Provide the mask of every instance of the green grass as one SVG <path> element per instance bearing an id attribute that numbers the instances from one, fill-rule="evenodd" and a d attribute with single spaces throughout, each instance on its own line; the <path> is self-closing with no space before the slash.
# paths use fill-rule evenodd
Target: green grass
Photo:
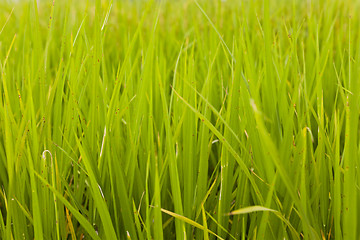
<path id="1" fill-rule="evenodd" d="M 141 1 L 95 0 L 91 1 L 59 0 L 37 1 L 0 2 L 0 239 L 252 239 L 358 239 L 360 235 L 359 153 L 360 69 L 360 1 L 323 0 L 319 1 L 281 0 L 248 1 L 222 0 Z"/>

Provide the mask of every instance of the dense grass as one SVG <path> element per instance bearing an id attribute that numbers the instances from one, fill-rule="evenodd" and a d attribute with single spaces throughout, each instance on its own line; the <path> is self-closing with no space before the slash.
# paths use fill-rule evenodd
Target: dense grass
<path id="1" fill-rule="evenodd" d="M 358 239 L 360 235 L 359 152 L 360 32 L 359 1 L 322 0 L 318 1 L 285 0 L 243 1 L 117 1 L 34 0 L 15 3 L 0 2 L 0 239 L 163 239 Z"/>

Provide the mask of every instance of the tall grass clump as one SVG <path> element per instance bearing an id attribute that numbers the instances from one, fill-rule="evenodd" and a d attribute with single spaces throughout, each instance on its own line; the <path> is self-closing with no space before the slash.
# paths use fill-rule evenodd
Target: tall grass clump
<path id="1" fill-rule="evenodd" d="M 244 1 L 227 0 L 135 1 L 103 0 L 78 1 L 71 0 L 0 1 L 0 239 L 309 239 L 360 239 L 359 115 L 360 69 L 360 2 L 351 0 L 289 1 L 282 0 Z"/>

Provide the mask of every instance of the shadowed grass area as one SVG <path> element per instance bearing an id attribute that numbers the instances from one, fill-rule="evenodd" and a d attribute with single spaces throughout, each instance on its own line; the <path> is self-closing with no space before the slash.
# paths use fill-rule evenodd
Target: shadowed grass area
<path id="1" fill-rule="evenodd" d="M 40 1 L 0 2 L 0 239 L 283 239 L 357 239 L 360 233 L 357 229 L 360 223 L 358 164 L 359 160 L 360 24 L 359 18 L 360 2 L 329 0 L 314 1 L 286 0 L 243 1 L 227 0 L 136 1 L 94 0 L 90 1 L 58 0 Z"/>

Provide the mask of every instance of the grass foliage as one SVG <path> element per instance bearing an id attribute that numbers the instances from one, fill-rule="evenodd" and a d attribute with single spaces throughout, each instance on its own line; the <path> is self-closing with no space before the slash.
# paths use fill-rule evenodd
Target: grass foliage
<path id="1" fill-rule="evenodd" d="M 0 239 L 241 239 L 356 239 L 360 236 L 359 149 L 360 36 L 359 1 L 322 0 L 318 1 L 285 0 L 243 1 L 228 0 L 136 1 L 93 0 L 89 1 L 61 0 L 0 2 Z"/>

